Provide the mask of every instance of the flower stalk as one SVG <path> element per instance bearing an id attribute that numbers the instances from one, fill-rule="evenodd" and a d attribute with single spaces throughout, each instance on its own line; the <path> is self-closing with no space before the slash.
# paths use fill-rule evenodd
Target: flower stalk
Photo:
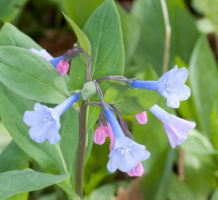
<path id="1" fill-rule="evenodd" d="M 80 125 L 79 126 L 79 141 L 77 158 L 76 171 L 76 181 L 75 179 L 76 185 L 76 193 L 81 197 L 79 198 L 83 199 L 83 181 L 84 165 L 86 146 L 86 118 L 87 112 L 88 100 L 82 102 L 82 103 L 79 120 Z M 88 61 L 87 66 L 87 82 L 91 81 L 91 58 L 85 50 L 82 49 L 84 48 L 79 47 L 78 48 L 86 57 Z"/>

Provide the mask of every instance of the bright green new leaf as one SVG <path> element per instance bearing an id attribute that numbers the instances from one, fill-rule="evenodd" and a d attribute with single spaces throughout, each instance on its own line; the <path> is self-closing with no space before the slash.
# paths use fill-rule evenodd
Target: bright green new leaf
<path id="1" fill-rule="evenodd" d="M 30 99 L 46 103 L 53 103 L 57 104 L 64 100 L 69 94 L 64 78 L 59 75 L 54 67 L 48 62 L 44 59 L 25 49 L 20 48 L 16 47 L 0 47 L 0 81 L 10 89 L 18 94 Z"/>
<path id="2" fill-rule="evenodd" d="M 55 184 L 62 182 L 68 178 L 68 174 L 56 175 L 37 172 L 29 169 L 27 170 L 17 170 L 6 172 L 0 174 L 0 199 L 5 199 L 15 194 L 20 193 L 32 191 L 41 189 L 49 186 Z"/>

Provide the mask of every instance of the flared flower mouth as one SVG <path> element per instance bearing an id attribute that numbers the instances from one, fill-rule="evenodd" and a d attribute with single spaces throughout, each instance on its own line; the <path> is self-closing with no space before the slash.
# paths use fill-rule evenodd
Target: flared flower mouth
<path id="1" fill-rule="evenodd" d="M 45 106 L 38 103 L 37 102 L 34 106 L 34 111 L 25 111 L 23 119 L 26 124 L 31 127 L 29 131 L 30 138 L 39 143 L 45 142 L 46 138 L 50 143 L 50 144 L 54 144 L 58 142 L 60 139 L 59 130 L 61 126 L 59 120 L 60 117 L 58 112 L 55 109 L 49 108 Z"/>
<path id="2" fill-rule="evenodd" d="M 145 146 L 138 144 L 132 140 L 124 136 L 123 137 L 117 138 L 116 137 L 115 142 L 112 150 L 109 155 L 110 160 L 109 161 L 107 165 L 107 167 L 110 172 L 114 172 L 117 168 L 118 169 L 123 172 L 128 172 L 135 168 L 138 164 L 140 161 L 145 160 L 149 158 L 150 154 L 145 148 Z"/>
<path id="3" fill-rule="evenodd" d="M 178 145 L 182 144 L 187 138 L 188 136 L 188 132 L 194 128 L 195 128 L 196 124 L 195 122 L 185 120 L 172 115 L 171 114 L 169 118 L 163 125 L 168 137 L 171 147 L 174 148 Z"/>
<path id="4" fill-rule="evenodd" d="M 168 107 L 177 108 L 180 106 L 180 101 L 182 101 L 186 100 L 190 97 L 191 93 L 191 91 L 189 87 L 185 85 L 188 75 L 188 70 L 184 67 L 183 67 L 179 69 L 178 68 L 176 65 L 174 68 L 169 71 L 160 78 L 157 83 L 157 90 L 161 95 L 167 99 L 167 105 Z"/>

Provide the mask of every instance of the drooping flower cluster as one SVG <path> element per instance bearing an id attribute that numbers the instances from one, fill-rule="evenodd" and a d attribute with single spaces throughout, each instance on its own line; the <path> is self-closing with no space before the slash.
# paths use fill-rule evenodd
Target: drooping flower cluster
<path id="1" fill-rule="evenodd" d="M 113 111 L 117 112 L 113 105 L 111 106 L 104 101 L 100 87 L 96 81 L 93 81 L 97 88 L 101 102 L 96 105 L 101 105 L 101 113 L 99 119 L 99 125 L 95 131 L 94 138 L 94 144 L 103 145 L 108 136 L 110 140 L 109 150 L 110 148 L 109 160 L 107 166 L 108 171 L 112 173 L 118 169 L 121 171 L 126 173 L 130 176 L 142 176 L 144 171 L 142 162 L 150 157 L 150 152 L 147 151 L 145 146 L 137 143 L 133 139 L 127 127 L 123 124 L 123 120 L 122 116 L 119 116 L 119 123 Z M 72 95 L 60 104 L 53 108 L 48 107 L 39 103 L 34 104 L 34 111 L 26 111 L 23 118 L 24 122 L 30 127 L 29 134 L 32 140 L 41 143 L 48 139 L 50 144 L 56 144 L 60 139 L 59 131 L 61 127 L 60 120 L 60 116 L 72 105 L 80 99 L 80 96 L 84 97 L 83 89 L 73 93 Z M 157 81 L 126 80 L 128 79 L 122 80 L 132 87 L 138 89 L 144 89 L 155 90 L 167 100 L 167 107 L 178 108 L 181 101 L 188 99 L 190 95 L 190 88 L 185 85 L 188 75 L 187 69 L 183 67 L 179 69 L 176 66 L 165 74 Z M 153 105 L 149 110 L 161 121 L 169 139 L 171 147 L 174 148 L 178 145 L 182 144 L 188 135 L 188 132 L 196 126 L 195 122 L 188 121 L 180 118 L 168 113 L 157 105 Z M 42 57 L 52 64 L 57 70 L 61 76 L 67 73 L 70 61 L 74 56 L 78 54 L 78 48 L 74 48 L 73 50 L 67 51 L 64 55 L 54 58 L 45 50 L 29 49 L 34 53 Z M 146 124 L 148 120 L 146 110 L 140 113 L 135 115 L 135 117 L 139 124 Z"/>

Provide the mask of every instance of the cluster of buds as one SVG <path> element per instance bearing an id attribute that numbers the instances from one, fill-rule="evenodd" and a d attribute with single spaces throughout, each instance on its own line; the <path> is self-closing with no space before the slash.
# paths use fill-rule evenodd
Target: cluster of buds
<path id="1" fill-rule="evenodd" d="M 101 79 L 88 82 L 85 85 L 92 83 L 91 86 L 95 86 L 95 91 L 97 90 L 100 98 L 100 102 L 93 102 L 94 105 L 99 105 L 101 108 L 97 129 L 95 130 L 94 143 L 99 145 L 103 145 L 108 136 L 110 140 L 109 150 L 110 148 L 109 160 L 107 166 L 108 171 L 113 172 L 118 169 L 123 172 L 128 173 L 129 176 L 141 176 L 144 170 L 141 162 L 149 158 L 150 154 L 144 145 L 139 144 L 134 141 L 130 132 L 127 127 L 125 122 L 121 115 L 115 106 L 111 105 L 104 101 L 100 86 L 99 86 L 98 81 L 106 79 L 100 78 Z M 82 92 L 84 89 L 78 90 L 70 97 L 54 108 L 50 108 L 46 106 L 36 103 L 34 107 L 34 111 L 26 111 L 23 118 L 24 122 L 30 127 L 29 134 L 34 141 L 41 143 L 47 140 L 52 144 L 56 144 L 60 139 L 59 130 L 61 126 L 60 121 L 60 116 L 72 105 L 79 100 L 82 95 L 84 100 L 87 100 Z M 167 106 L 173 108 L 178 108 L 180 105 L 180 101 L 183 101 L 189 98 L 191 93 L 189 87 L 185 85 L 188 75 L 188 70 L 184 67 L 179 69 L 176 65 L 175 67 L 162 76 L 158 81 L 144 81 L 132 79 L 121 79 L 119 80 L 136 89 L 140 89 L 155 90 L 167 100 Z M 172 148 L 174 148 L 178 145 L 182 144 L 188 135 L 188 132 L 196 126 L 195 122 L 188 121 L 168 113 L 156 104 L 148 109 L 162 122 Z M 69 50 L 62 56 L 55 58 L 48 54 L 46 50 L 41 50 L 31 49 L 31 51 L 48 60 L 57 70 L 61 76 L 67 73 L 70 60 L 80 52 L 82 52 L 80 47 L 76 47 L 70 50 Z M 147 124 L 147 115 L 145 111 L 134 116 L 140 124 Z M 114 112 L 115 111 L 119 118 L 119 122 Z"/>

